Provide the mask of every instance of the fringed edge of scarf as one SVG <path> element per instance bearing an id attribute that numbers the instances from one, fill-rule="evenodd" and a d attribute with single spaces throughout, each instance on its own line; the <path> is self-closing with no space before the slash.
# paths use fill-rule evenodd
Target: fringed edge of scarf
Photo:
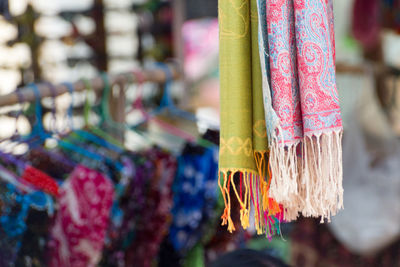
<path id="1" fill-rule="evenodd" d="M 285 221 L 291 221 L 297 219 L 300 213 L 307 217 L 321 217 L 321 224 L 326 219 L 330 222 L 330 217 L 336 214 L 343 206 L 342 165 L 342 138 L 343 130 L 340 128 L 327 133 L 325 132 L 306 136 L 301 140 L 293 144 L 288 145 L 277 138 L 274 138 L 271 143 L 270 158 L 269 164 L 273 175 L 270 190 L 271 196 L 285 207 L 284 217 Z"/>
<path id="2" fill-rule="evenodd" d="M 283 206 L 277 203 L 274 199 L 269 196 L 269 190 L 271 179 L 266 182 L 266 166 L 269 166 L 266 157 L 267 151 L 262 152 L 254 152 L 258 173 L 254 170 L 241 168 L 219 168 L 218 184 L 224 200 L 225 206 L 223 213 L 221 217 L 222 221 L 222 225 L 227 225 L 227 229 L 231 233 L 236 230 L 233 222 L 231 218 L 231 201 L 230 190 L 232 188 L 240 207 L 240 221 L 243 229 L 247 229 L 250 225 L 251 206 L 255 208 L 254 217 L 254 225 L 258 235 L 266 234 L 267 238 L 270 239 L 277 234 L 281 234 L 280 225 L 284 218 L 283 211 Z M 239 173 L 239 187 L 235 184 L 234 178 L 236 173 Z M 221 177 L 223 181 L 221 184 Z"/>

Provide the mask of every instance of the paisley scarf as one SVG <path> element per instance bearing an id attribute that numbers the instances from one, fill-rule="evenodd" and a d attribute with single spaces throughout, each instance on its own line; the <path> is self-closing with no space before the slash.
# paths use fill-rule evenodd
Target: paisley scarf
<path id="1" fill-rule="evenodd" d="M 262 89 L 262 79 L 258 43 L 258 17 L 256 0 L 219 0 L 220 51 L 220 92 L 221 128 L 219 166 L 220 179 L 219 184 L 225 203 L 225 208 L 222 218 L 222 225 L 227 224 L 230 232 L 234 231 L 235 227 L 231 217 L 232 200 L 230 196 L 231 187 L 240 205 L 240 218 L 243 229 L 249 227 L 250 210 L 253 205 L 255 210 L 254 215 L 255 228 L 258 234 L 270 233 L 269 219 L 280 211 L 279 205 L 269 197 L 268 192 L 269 182 L 266 175 L 268 144 L 265 122 Z"/>
<path id="2" fill-rule="evenodd" d="M 299 214 L 330 219 L 343 205 L 342 172 L 342 123 L 335 77 L 335 54 L 332 0 L 258 0 L 260 24 L 260 51 L 263 73 L 263 81 L 264 102 L 270 149 L 270 165 L 272 176 L 270 195 L 285 207 L 285 219 L 289 221 L 297 218 Z"/>

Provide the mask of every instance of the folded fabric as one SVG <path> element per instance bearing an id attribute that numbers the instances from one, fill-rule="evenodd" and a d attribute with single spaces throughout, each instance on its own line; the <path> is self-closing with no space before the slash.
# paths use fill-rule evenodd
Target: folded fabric
<path id="1" fill-rule="evenodd" d="M 270 149 L 270 157 L 271 179 L 270 194 L 276 201 L 284 206 L 285 220 L 289 221 L 297 218 L 300 213 L 306 216 L 321 217 L 321 221 L 335 214 L 343 205 L 342 172 L 342 122 L 335 76 L 335 48 L 333 22 L 333 9 L 331 0 L 281 0 L 277 1 L 259 0 L 260 28 L 260 53 L 262 62 L 264 102 Z"/>
<path id="2" fill-rule="evenodd" d="M 274 232 L 275 225 L 270 225 L 269 218 L 281 212 L 280 206 L 269 197 L 268 191 L 270 181 L 266 175 L 268 144 L 263 103 L 261 71 L 258 44 L 258 17 L 256 0 L 247 1 L 239 0 L 219 0 L 220 52 L 220 103 L 221 129 L 219 167 L 220 176 L 219 184 L 225 203 L 225 209 L 222 217 L 223 225 L 227 224 L 230 232 L 234 231 L 235 227 L 231 217 L 231 211 L 232 201 L 230 195 L 230 188 L 234 191 L 236 198 L 240 205 L 240 218 L 243 229 L 249 227 L 250 208 L 254 206 L 254 224 L 258 234 Z"/>

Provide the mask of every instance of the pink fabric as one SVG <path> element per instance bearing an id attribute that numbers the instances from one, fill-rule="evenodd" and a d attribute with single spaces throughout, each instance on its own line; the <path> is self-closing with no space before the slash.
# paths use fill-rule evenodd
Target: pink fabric
<path id="1" fill-rule="evenodd" d="M 335 77 L 335 56 L 332 1 L 328 0 L 272 0 L 266 2 L 268 36 L 272 99 L 272 105 L 280 119 L 281 132 L 278 136 L 282 135 L 285 144 L 292 144 L 306 136 L 317 135 L 331 129 L 341 129 L 342 123 Z"/>
<path id="2" fill-rule="evenodd" d="M 368 49 L 372 49 L 379 44 L 379 35 L 381 30 L 380 7 L 381 1 L 377 0 L 356 0 L 354 4 L 353 11 L 352 31 L 354 36 L 364 47 Z"/>
<path id="3" fill-rule="evenodd" d="M 110 209 L 112 205 L 114 188 L 111 181 L 100 173 L 83 166 L 77 166 L 66 182 L 62 186 L 60 191 L 59 208 L 54 225 L 51 232 L 52 236 L 50 243 L 50 262 L 49 266 L 78 267 L 96 266 L 101 258 L 105 235 L 109 220 Z"/>
<path id="4" fill-rule="evenodd" d="M 264 103 L 270 146 L 269 165 L 271 172 L 270 196 L 285 207 L 284 220 L 289 221 L 295 220 L 299 214 L 309 217 L 321 217 L 321 221 L 328 220 L 343 207 L 342 166 L 342 123 L 335 74 L 335 48 L 332 0 L 259 0 L 266 9 L 265 16 L 260 8 L 262 31 L 260 35 L 264 43 L 261 60 L 265 60 L 268 77 L 264 74 Z"/>

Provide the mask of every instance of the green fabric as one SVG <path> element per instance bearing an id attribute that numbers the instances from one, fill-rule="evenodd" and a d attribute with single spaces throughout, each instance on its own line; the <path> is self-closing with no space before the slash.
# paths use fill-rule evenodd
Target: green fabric
<path id="1" fill-rule="evenodd" d="M 263 94 L 262 89 L 262 76 L 260 59 L 258 37 L 258 15 L 257 0 L 251 0 L 251 24 L 252 64 L 252 85 L 253 107 L 253 147 L 255 152 L 265 152 L 268 148 L 268 143 L 264 110 Z"/>
<path id="2" fill-rule="evenodd" d="M 266 135 L 262 91 L 262 81 L 258 45 L 258 16 L 256 0 L 245 1 L 241 0 L 219 0 L 220 42 L 220 98 L 221 128 L 220 171 L 246 171 L 257 172 L 254 156 L 254 151 L 266 151 L 268 147 Z"/>
<path id="3" fill-rule="evenodd" d="M 266 242 L 265 238 L 261 237 L 262 238 L 254 238 L 249 241 L 246 245 L 246 247 L 252 249 L 262 251 L 268 251 L 273 255 L 288 264 L 290 263 L 291 247 L 291 241 L 289 237 L 285 237 L 284 240 L 281 236 L 277 236 L 273 238 L 268 242 Z"/>
<path id="4" fill-rule="evenodd" d="M 186 267 L 203 267 L 205 266 L 204 253 L 204 247 L 200 244 L 198 244 L 190 250 L 185 258 L 183 266 Z"/>

